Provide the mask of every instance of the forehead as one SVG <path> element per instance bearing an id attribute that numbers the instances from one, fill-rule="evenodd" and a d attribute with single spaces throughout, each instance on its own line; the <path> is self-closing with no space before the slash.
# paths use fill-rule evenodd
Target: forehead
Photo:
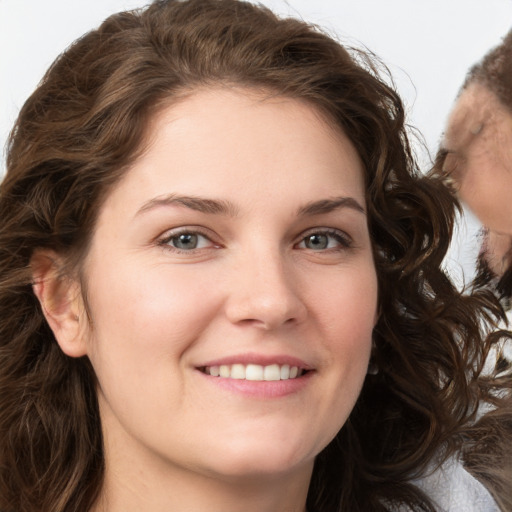
<path id="1" fill-rule="evenodd" d="M 178 103 L 162 110 L 155 116 L 148 130 L 150 143 L 146 158 L 174 149 L 173 155 L 177 158 L 182 152 L 188 163 L 193 163 L 196 156 L 209 155 L 212 162 L 221 161 L 225 167 L 229 162 L 235 164 L 250 151 L 254 151 L 254 167 L 260 167 L 265 160 L 274 161 L 282 152 L 283 145 L 287 145 L 296 150 L 285 155 L 288 161 L 299 160 L 305 156 L 316 157 L 325 162 L 334 156 L 339 157 L 349 152 L 359 159 L 355 149 L 342 129 L 321 109 L 309 101 L 275 94 L 271 91 L 240 87 L 212 87 L 195 91 Z M 186 147 L 190 148 L 188 152 L 179 151 Z"/>
<path id="2" fill-rule="evenodd" d="M 165 194 L 177 194 L 191 196 L 226 198 L 241 205 L 254 205 L 256 198 L 275 198 L 275 204 L 280 204 L 285 196 L 304 202 L 337 195 L 357 196 L 362 202 L 365 194 L 364 169 L 355 147 L 341 130 L 333 127 L 320 112 L 308 103 L 288 98 L 263 96 L 244 89 L 222 89 L 199 90 L 177 104 L 169 106 L 157 114 L 150 125 L 146 150 L 134 163 L 107 199 L 107 204 L 113 204 L 113 196 L 120 196 L 125 208 Z"/>
<path id="3" fill-rule="evenodd" d="M 468 147 L 471 142 L 480 132 L 484 125 L 489 125 L 495 123 L 500 114 L 503 112 L 503 107 L 494 94 L 481 84 L 476 83 L 470 85 L 462 92 L 457 101 L 454 108 L 449 117 L 446 131 L 444 135 L 443 146 L 450 151 L 462 151 Z"/>

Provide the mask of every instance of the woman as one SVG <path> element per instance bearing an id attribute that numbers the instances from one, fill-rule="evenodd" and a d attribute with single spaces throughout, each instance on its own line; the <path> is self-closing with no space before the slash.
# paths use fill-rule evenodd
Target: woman
<path id="1" fill-rule="evenodd" d="M 492 324 L 500 309 L 484 294 L 461 297 L 440 268 L 452 229 L 455 202 L 438 179 L 419 177 L 411 157 L 400 99 L 377 75 L 376 62 L 360 52 L 350 52 L 325 35 L 297 20 L 281 20 L 265 9 L 234 0 L 156 1 L 145 10 L 116 14 L 74 44 L 58 59 L 22 110 L 10 139 L 7 174 L 0 191 L 1 303 L 1 510 L 35 511 L 201 510 L 216 511 L 333 511 L 436 510 L 438 499 L 420 477 L 464 449 L 468 461 L 486 432 L 474 422 L 480 404 L 506 401 L 493 391 L 507 381 L 478 378 L 486 355 L 496 338 L 483 339 L 482 325 Z M 475 505 L 497 510 L 495 502 L 478 482 L 465 474 Z M 491 488 L 497 502 L 506 507 L 506 492 Z"/>

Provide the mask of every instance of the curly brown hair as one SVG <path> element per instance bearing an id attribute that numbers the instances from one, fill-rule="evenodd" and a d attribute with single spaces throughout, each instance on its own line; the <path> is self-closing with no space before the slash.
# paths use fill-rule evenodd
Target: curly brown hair
<path id="1" fill-rule="evenodd" d="M 488 486 L 503 510 L 512 510 L 512 404 L 509 397 L 507 402 L 484 417 L 465 433 L 471 441 L 465 452 L 465 462 L 469 470 Z M 493 48 L 480 60 L 471 67 L 459 92 L 458 97 L 469 87 L 475 85 L 482 86 L 494 96 L 508 111 L 512 111 L 512 29 L 503 38 L 500 44 Z M 486 290 L 493 293 L 506 309 L 510 309 L 510 300 L 512 296 L 512 267 L 508 267 L 501 275 L 496 275 L 488 264 L 486 250 L 481 250 L 476 264 L 476 275 L 470 286 L 475 296 Z M 447 178 L 446 162 L 449 151 L 442 147 L 438 151 L 430 176 L 439 179 Z M 497 350 L 495 374 L 506 370 L 510 371 L 510 362 L 503 358 Z M 504 387 L 510 387 L 509 381 Z M 458 192 L 452 187 L 453 193 Z"/>
<path id="2" fill-rule="evenodd" d="M 237 0 L 157 0 L 145 9 L 111 15 L 99 28 L 79 39 L 57 59 L 21 110 L 8 144 L 7 173 L 0 189 L 0 509 L 7 512 L 86 512 L 96 500 L 104 477 L 103 446 L 94 372 L 87 358 L 67 358 L 58 346 L 32 290 L 31 258 L 37 248 L 50 248 L 66 258 L 69 272 L 79 268 L 91 239 L 101 203 L 129 166 L 144 150 L 148 122 L 165 104 L 200 87 L 225 83 L 260 88 L 273 94 L 305 100 L 327 114 L 328 118 L 350 138 L 364 164 L 369 225 L 379 283 L 380 318 L 375 328 L 373 362 L 380 371 L 367 377 L 361 396 L 347 423 L 316 460 L 307 503 L 309 512 L 384 511 L 404 503 L 414 510 L 434 511 L 431 500 L 411 483 L 436 456 L 441 460 L 459 448 L 482 400 L 500 401 L 492 392 L 497 381 L 479 378 L 486 354 L 498 336 L 483 338 L 483 332 L 502 313 L 486 292 L 464 297 L 452 284 L 441 266 L 452 232 L 456 202 L 439 177 L 423 177 L 416 168 L 405 129 L 403 103 L 381 74 L 387 71 L 368 53 L 346 48 L 314 27 L 295 19 L 279 19 L 267 9 Z"/>

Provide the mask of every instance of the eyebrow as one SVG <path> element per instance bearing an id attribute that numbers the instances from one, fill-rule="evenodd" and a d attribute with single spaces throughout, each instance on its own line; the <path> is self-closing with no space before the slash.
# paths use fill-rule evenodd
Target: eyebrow
<path id="1" fill-rule="evenodd" d="M 344 208 L 349 208 L 364 214 L 366 215 L 365 209 L 358 201 L 351 197 L 341 196 L 343 197 L 338 197 L 311 202 L 299 208 L 298 213 L 297 211 L 298 216 L 310 216 L 324 214 Z"/>
<path id="2" fill-rule="evenodd" d="M 230 201 L 205 198 L 194 196 L 184 196 L 173 194 L 153 198 L 148 201 L 136 212 L 136 216 L 157 208 L 178 205 L 206 214 L 223 215 L 232 217 L 236 217 L 239 212 L 237 207 Z M 365 210 L 361 204 L 353 198 L 344 196 L 327 199 L 324 199 L 308 203 L 298 209 L 297 216 L 311 216 L 329 213 L 338 209 L 347 208 L 366 214 Z"/>
<path id="3" fill-rule="evenodd" d="M 137 211 L 136 216 L 156 208 L 175 205 L 183 206 L 190 209 L 203 213 L 208 214 L 224 215 L 234 217 L 238 216 L 238 209 L 234 204 L 229 201 L 204 198 L 193 196 L 184 196 L 172 194 L 169 195 L 157 197 L 147 202 Z"/>

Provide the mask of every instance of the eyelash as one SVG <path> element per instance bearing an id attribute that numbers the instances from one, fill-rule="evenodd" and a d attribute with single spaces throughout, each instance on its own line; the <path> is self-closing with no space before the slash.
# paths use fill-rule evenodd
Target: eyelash
<path id="1" fill-rule="evenodd" d="M 345 233 L 341 231 L 333 229 L 329 229 L 315 228 L 301 235 L 301 240 L 295 245 L 299 245 L 305 242 L 308 237 L 316 236 L 326 236 L 334 239 L 339 246 L 334 248 L 332 247 L 320 250 L 310 249 L 314 252 L 326 252 L 341 251 L 346 250 L 351 248 L 353 244 L 352 239 Z"/>
<path id="2" fill-rule="evenodd" d="M 213 246 L 218 248 L 220 245 L 214 243 L 211 239 L 211 235 L 209 235 L 203 231 L 197 228 L 180 228 L 180 229 L 169 232 L 165 234 L 163 238 L 158 241 L 158 245 L 166 249 L 179 254 L 192 254 L 205 248 L 203 247 L 191 249 L 181 249 L 177 247 L 172 246 L 171 242 L 181 236 L 185 235 L 196 236 L 201 237 L 207 240 Z"/>
<path id="3" fill-rule="evenodd" d="M 325 236 L 335 240 L 338 247 L 329 247 L 322 249 L 314 249 L 303 247 L 304 250 L 310 250 L 314 252 L 331 252 L 347 250 L 351 248 L 353 243 L 351 238 L 345 233 L 341 231 L 333 229 L 318 228 L 314 228 L 302 234 L 300 240 L 294 244 L 294 248 L 301 244 L 305 244 L 308 237 L 319 236 Z M 220 248 L 222 246 L 213 242 L 210 235 L 197 228 L 181 228 L 177 230 L 169 232 L 158 241 L 158 245 L 166 249 L 179 254 L 193 254 L 206 248 L 204 247 L 189 249 L 181 249 L 172 245 L 172 241 L 183 235 L 196 236 L 206 239 L 210 245 L 216 248 Z"/>

